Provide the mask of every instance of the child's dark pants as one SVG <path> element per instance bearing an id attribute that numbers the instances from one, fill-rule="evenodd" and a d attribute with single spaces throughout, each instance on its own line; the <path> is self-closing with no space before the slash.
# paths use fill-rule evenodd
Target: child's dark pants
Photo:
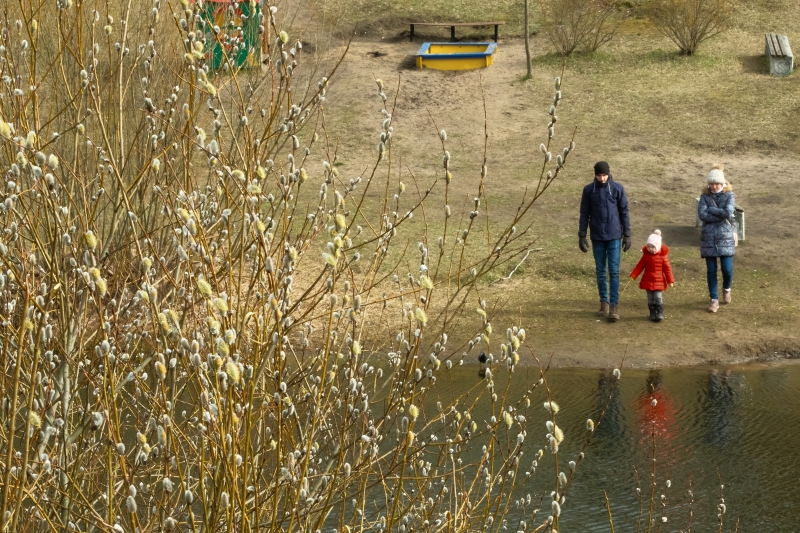
<path id="1" fill-rule="evenodd" d="M 648 305 L 663 305 L 662 295 L 662 291 L 655 291 L 647 290 Z"/>

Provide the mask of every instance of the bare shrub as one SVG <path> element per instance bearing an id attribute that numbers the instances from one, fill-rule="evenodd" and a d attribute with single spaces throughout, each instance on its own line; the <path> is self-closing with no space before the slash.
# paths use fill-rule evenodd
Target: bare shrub
<path id="1" fill-rule="evenodd" d="M 595 51 L 612 40 L 619 24 L 618 20 L 614 17 L 615 7 L 611 0 L 541 0 L 541 7 L 544 31 L 560 55 L 568 56 L 580 48 L 591 51 Z"/>
<path id="2" fill-rule="evenodd" d="M 720 33 L 729 27 L 731 23 L 734 4 L 734 0 L 652 0 L 645 6 L 644 11 L 662 33 L 671 39 L 679 48 L 681 53 L 687 55 L 694 55 L 701 44 L 708 39 Z"/>

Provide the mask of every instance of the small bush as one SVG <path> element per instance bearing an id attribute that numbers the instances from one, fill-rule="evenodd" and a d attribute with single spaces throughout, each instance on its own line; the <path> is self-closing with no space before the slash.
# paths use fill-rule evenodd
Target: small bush
<path id="1" fill-rule="evenodd" d="M 608 0 L 542 0 L 541 6 L 544 23 L 544 29 L 546 34 L 555 47 L 559 54 L 566 56 L 581 48 L 591 51 L 595 51 L 612 39 L 618 26 L 618 22 L 614 18 L 614 4 Z"/>
<path id="2" fill-rule="evenodd" d="M 679 48 L 682 54 L 689 55 L 694 55 L 700 44 L 706 40 L 722 32 L 730 25 L 733 8 L 733 0 L 652 0 L 645 8 L 646 13 L 662 33 L 671 39 Z"/>

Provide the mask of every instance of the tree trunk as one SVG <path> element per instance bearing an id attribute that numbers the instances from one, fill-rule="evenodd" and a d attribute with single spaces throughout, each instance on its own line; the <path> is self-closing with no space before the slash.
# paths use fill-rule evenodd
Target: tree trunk
<path id="1" fill-rule="evenodd" d="M 528 78 L 532 77 L 532 71 L 531 58 L 529 36 L 530 36 L 529 25 L 529 4 L 530 0 L 524 0 L 524 25 L 525 47 L 526 56 L 527 76 Z"/>

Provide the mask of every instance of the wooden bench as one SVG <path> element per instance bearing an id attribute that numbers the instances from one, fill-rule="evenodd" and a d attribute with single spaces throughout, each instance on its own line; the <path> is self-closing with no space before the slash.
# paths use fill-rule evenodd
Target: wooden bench
<path id="1" fill-rule="evenodd" d="M 410 30 L 409 39 L 413 42 L 415 31 L 415 26 L 427 26 L 450 27 L 451 31 L 451 42 L 456 42 L 455 29 L 457 27 L 475 27 L 494 26 L 494 42 L 497 42 L 499 37 L 499 26 L 506 23 L 498 20 L 493 22 L 456 23 L 410 23 Z"/>
<path id="2" fill-rule="evenodd" d="M 793 56 L 787 36 L 774 33 L 765 33 L 765 55 L 768 56 L 770 64 L 770 75 L 775 76 L 787 76 L 791 74 L 793 69 Z"/>

